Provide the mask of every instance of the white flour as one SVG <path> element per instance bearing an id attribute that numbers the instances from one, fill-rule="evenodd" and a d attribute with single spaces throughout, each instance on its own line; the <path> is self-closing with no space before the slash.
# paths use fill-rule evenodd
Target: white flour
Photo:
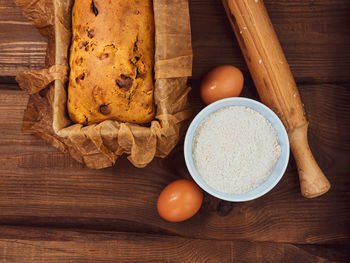
<path id="1" fill-rule="evenodd" d="M 281 151 L 277 135 L 275 131 L 268 120 L 259 113 L 249 108 L 241 106 L 230 106 L 221 109 L 213 113 L 203 120 L 196 132 L 193 145 L 193 157 L 196 168 L 203 179 L 213 188 L 221 192 L 239 194 L 247 192 L 255 188 L 264 182 L 270 175 L 280 155 Z"/>

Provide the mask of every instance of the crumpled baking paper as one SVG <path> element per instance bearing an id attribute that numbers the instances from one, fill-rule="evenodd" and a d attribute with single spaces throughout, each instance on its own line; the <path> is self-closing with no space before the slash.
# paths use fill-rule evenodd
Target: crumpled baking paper
<path id="1" fill-rule="evenodd" d="M 99 169 L 113 165 L 118 157 L 123 154 L 128 154 L 128 159 L 137 167 L 143 167 L 152 161 L 154 157 L 166 157 L 175 146 L 179 140 L 184 123 L 191 115 L 187 97 L 190 88 L 186 86 L 187 78 L 192 72 L 192 59 L 191 36 L 188 0 L 153 0 L 155 23 L 155 85 L 154 98 L 157 110 L 155 118 L 148 127 L 140 125 L 109 120 L 96 124 L 86 126 L 72 123 L 67 114 L 66 105 L 67 96 L 66 91 L 67 80 L 69 72 L 68 60 L 71 37 L 71 16 L 72 0 L 15 0 L 16 5 L 20 7 L 25 17 L 35 25 L 43 35 L 48 38 L 48 44 L 45 69 L 21 72 L 15 77 L 21 88 L 29 92 L 30 96 L 23 120 L 23 132 L 35 134 L 60 150 L 68 153 L 76 160 L 93 169 Z"/>

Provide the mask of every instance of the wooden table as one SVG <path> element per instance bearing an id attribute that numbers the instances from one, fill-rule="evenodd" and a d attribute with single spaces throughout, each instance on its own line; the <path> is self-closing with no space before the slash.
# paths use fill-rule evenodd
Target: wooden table
<path id="1" fill-rule="evenodd" d="M 291 157 L 288 168 L 282 180 L 272 191 L 257 200 L 243 203 L 228 203 L 206 195 L 201 211 L 190 220 L 176 224 L 165 222 L 158 216 L 155 205 L 159 193 L 166 184 L 179 178 L 189 178 L 184 161 L 181 141 L 167 158 L 155 160 L 144 169 L 134 168 L 125 157 L 120 158 L 114 167 L 101 170 L 89 170 L 35 136 L 21 134 L 21 126 L 23 113 L 29 96 L 19 88 L 14 80 L 16 73 L 22 70 L 43 68 L 44 64 L 46 41 L 24 17 L 11 0 L 0 0 L 0 211 L 0 262 L 244 262 L 349 262 L 350 256 L 350 80 L 350 2 L 346 0 L 266 0 L 266 5 L 300 90 L 310 123 L 309 135 L 310 145 L 316 159 L 332 184 L 331 190 L 323 196 L 309 200 L 301 197 L 294 159 Z M 198 98 L 198 83 L 202 75 L 212 67 L 223 64 L 233 64 L 243 69 L 246 79 L 243 96 L 258 98 L 239 48 L 219 0 L 190 0 L 194 57 L 193 78 L 189 81 L 193 88 L 190 96 L 194 110 L 200 110 L 203 105 Z"/>

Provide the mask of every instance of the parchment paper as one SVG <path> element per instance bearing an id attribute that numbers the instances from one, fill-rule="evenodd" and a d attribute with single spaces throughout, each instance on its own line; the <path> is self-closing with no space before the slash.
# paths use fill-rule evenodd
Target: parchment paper
<path id="1" fill-rule="evenodd" d="M 192 72 L 192 56 L 190 22 L 188 4 L 187 0 L 153 0 L 155 23 L 155 87 L 154 98 L 157 110 L 155 119 L 151 123 L 149 127 L 110 120 L 87 126 L 72 123 L 67 116 L 66 103 L 67 98 L 66 89 L 69 69 L 68 65 L 69 47 L 71 39 L 71 16 L 72 0 L 15 0 L 16 5 L 20 7 L 23 13 L 48 39 L 48 45 L 45 69 L 21 72 L 15 77 L 20 86 L 31 94 L 23 120 L 23 132 L 35 134 L 57 148 L 64 152 L 68 152 L 73 158 L 90 168 L 97 169 L 112 166 L 118 157 L 124 153 L 129 154 L 128 159 L 137 167 L 145 167 L 155 156 L 165 158 L 178 142 L 184 122 L 191 114 L 187 99 L 187 95 L 190 89 L 186 86 L 187 78 Z"/>

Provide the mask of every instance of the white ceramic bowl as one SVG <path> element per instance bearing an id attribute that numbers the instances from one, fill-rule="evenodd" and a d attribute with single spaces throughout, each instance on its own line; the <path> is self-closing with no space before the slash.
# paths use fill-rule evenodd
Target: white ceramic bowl
<path id="1" fill-rule="evenodd" d="M 270 191 L 281 179 L 287 167 L 289 159 L 289 152 L 290 152 L 288 136 L 284 126 L 281 121 L 273 111 L 263 104 L 257 101 L 251 99 L 240 97 L 233 98 L 228 98 L 217 101 L 209 105 L 199 112 L 190 125 L 187 131 L 184 144 L 184 156 L 187 167 L 192 177 L 201 188 L 208 193 L 218 198 L 229 201 L 236 202 L 248 201 L 260 197 Z M 220 192 L 214 189 L 204 181 L 196 169 L 193 159 L 192 149 L 195 133 L 200 123 L 210 114 L 226 106 L 244 106 L 252 109 L 260 113 L 269 121 L 276 132 L 281 149 L 281 154 L 272 172 L 266 181 L 251 191 L 241 194 L 232 194 Z"/>

